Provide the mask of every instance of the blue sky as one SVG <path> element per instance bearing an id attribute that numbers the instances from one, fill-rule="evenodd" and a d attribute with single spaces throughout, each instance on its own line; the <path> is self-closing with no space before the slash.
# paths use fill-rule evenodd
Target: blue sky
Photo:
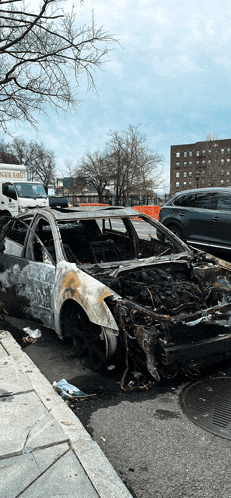
<path id="1" fill-rule="evenodd" d="M 47 112 L 48 116 L 39 115 L 40 127 L 38 134 L 27 124 L 22 123 L 16 128 L 12 125 L 11 132 L 28 140 L 42 141 L 46 146 L 55 152 L 58 173 L 66 175 L 64 163 L 67 160 L 74 166 L 88 150 L 103 149 L 108 139 L 108 130 L 126 130 L 130 124 L 139 126 L 141 133 L 146 134 L 148 147 L 164 156 L 165 177 L 169 180 L 170 146 L 183 143 L 187 144 L 206 139 L 206 135 L 215 133 L 218 139 L 231 138 L 231 122 L 230 118 L 231 100 L 231 2 L 227 0 L 193 0 L 189 2 L 181 0 L 85 0 L 82 6 L 76 1 L 77 21 L 79 25 L 90 22 L 92 9 L 94 9 L 96 24 L 105 28 L 119 40 L 121 44 L 114 44 L 108 60 L 103 67 L 103 72 L 97 69 L 94 74 L 99 96 L 87 90 L 86 81 L 81 77 L 78 97 L 81 102 L 75 111 L 57 114 L 48 107 Z M 73 2 L 68 0 L 65 4 L 65 9 L 71 6 Z"/>

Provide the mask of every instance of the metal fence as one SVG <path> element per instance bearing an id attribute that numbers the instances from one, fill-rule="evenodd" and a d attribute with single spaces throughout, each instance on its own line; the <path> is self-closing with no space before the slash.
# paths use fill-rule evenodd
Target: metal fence
<path id="1" fill-rule="evenodd" d="M 151 205 L 163 206 L 170 198 L 170 194 L 165 194 L 161 196 L 155 195 L 153 197 L 141 196 L 129 196 L 128 200 L 126 205 L 130 207 L 136 206 Z M 80 204 L 87 203 L 98 203 L 99 199 L 97 194 L 93 194 L 81 194 L 77 195 L 69 194 L 65 194 L 69 204 L 76 206 Z M 115 196 L 111 195 L 104 195 L 101 203 L 112 205 L 123 205 L 123 202 L 116 202 Z"/>

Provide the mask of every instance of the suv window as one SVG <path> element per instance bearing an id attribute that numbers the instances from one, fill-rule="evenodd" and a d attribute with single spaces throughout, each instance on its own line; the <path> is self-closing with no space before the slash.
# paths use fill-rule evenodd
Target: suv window
<path id="1" fill-rule="evenodd" d="M 206 193 L 202 193 L 192 194 L 188 199 L 188 207 L 198 208 L 216 210 L 217 208 L 218 198 L 218 194 L 216 193 L 208 192 Z"/>
<path id="2" fill-rule="evenodd" d="M 178 197 L 176 198 L 178 199 L 174 200 L 174 205 L 177 206 L 181 206 L 183 207 L 188 206 L 188 200 L 189 196 L 187 195 L 182 195 Z"/>
<path id="3" fill-rule="evenodd" d="M 217 209 L 220 210 L 227 210 L 231 211 L 231 194 L 226 193 L 223 193 L 219 194 L 218 202 L 218 205 Z"/>

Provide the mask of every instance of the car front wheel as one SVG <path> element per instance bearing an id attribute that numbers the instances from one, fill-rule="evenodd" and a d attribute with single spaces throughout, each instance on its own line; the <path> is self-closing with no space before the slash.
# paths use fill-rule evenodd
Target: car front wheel
<path id="1" fill-rule="evenodd" d="M 110 337 L 109 339 L 103 328 L 91 322 L 85 312 L 79 304 L 71 300 L 66 302 L 62 314 L 62 330 L 64 336 L 69 336 L 72 338 L 74 345 L 76 354 L 80 361 L 88 368 L 94 371 L 99 371 L 113 353 L 116 348 L 116 344 L 109 344 Z M 111 337 L 116 341 L 117 337 Z"/>

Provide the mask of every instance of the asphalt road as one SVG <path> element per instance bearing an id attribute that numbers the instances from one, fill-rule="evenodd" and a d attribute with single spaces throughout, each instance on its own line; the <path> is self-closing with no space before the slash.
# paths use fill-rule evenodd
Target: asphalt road
<path id="1" fill-rule="evenodd" d="M 26 345 L 25 351 L 51 383 L 64 378 L 91 396 L 73 403 L 72 408 L 93 438 L 101 447 L 112 464 L 135 498 L 231 498 L 230 453 L 230 441 L 213 435 L 192 423 L 182 412 L 179 405 L 179 394 L 184 386 L 190 382 L 184 377 L 170 381 L 166 381 L 129 392 L 121 391 L 120 382 L 123 371 L 123 365 L 114 370 L 106 371 L 102 374 L 92 372 L 81 365 L 73 354 L 72 341 L 60 341 L 54 332 L 41 327 L 42 337 L 34 343 L 23 342 L 23 327 L 31 325 L 34 330 L 36 325 L 19 320 L 1 316 L 1 328 L 10 330 L 22 345 Z M 231 367 L 224 365 L 209 375 L 211 376 L 231 375 Z"/>

